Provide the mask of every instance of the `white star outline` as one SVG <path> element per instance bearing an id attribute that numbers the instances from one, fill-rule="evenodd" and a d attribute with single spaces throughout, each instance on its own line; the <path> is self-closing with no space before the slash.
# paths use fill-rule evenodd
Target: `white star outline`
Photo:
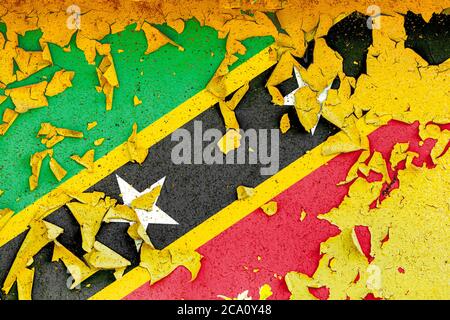
<path id="1" fill-rule="evenodd" d="M 158 194 L 153 204 L 152 209 L 148 211 L 140 209 L 134 209 L 142 226 L 146 229 L 149 224 L 157 224 L 178 225 L 179 223 L 172 218 L 166 213 L 157 206 L 157 202 L 160 194 Z M 130 207 L 133 200 L 150 192 L 154 189 L 158 187 L 162 187 L 165 181 L 166 176 L 162 178 L 148 188 L 141 192 L 138 191 L 132 186 L 119 176 L 117 174 L 116 177 L 120 190 L 123 201 L 125 205 Z"/>
<path id="2" fill-rule="evenodd" d="M 296 89 L 284 97 L 284 105 L 287 106 L 295 106 L 295 94 L 298 90 L 299 89 L 308 85 L 302 78 L 300 73 L 296 67 L 294 67 L 294 71 L 296 79 L 298 86 Z M 319 95 L 316 100 L 319 102 L 321 109 L 323 104 L 323 103 L 326 99 L 329 91 L 331 87 L 331 84 L 323 90 Z M 315 130 L 318 124 L 318 122 L 317 123 L 311 130 L 311 134 L 314 135 Z M 321 110 L 318 115 L 318 120 L 319 122 L 321 114 Z"/>

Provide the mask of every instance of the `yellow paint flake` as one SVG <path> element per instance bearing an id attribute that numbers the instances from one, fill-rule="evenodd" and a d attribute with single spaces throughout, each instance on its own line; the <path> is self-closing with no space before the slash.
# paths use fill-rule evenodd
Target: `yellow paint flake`
<path id="1" fill-rule="evenodd" d="M 105 110 L 111 110 L 112 108 L 113 102 L 114 86 L 110 85 L 109 83 L 105 83 L 102 89 L 104 94 L 105 94 L 106 104 L 105 108 L 107 109 Z"/>
<path id="2" fill-rule="evenodd" d="M 93 245 L 93 249 L 83 257 L 88 263 L 91 266 L 98 269 L 120 269 L 131 265 L 131 262 L 124 258 L 114 251 L 103 244 L 97 241 Z"/>
<path id="3" fill-rule="evenodd" d="M 300 221 L 304 221 L 305 217 L 306 219 L 307 213 L 304 211 L 302 211 L 300 215 Z"/>
<path id="4" fill-rule="evenodd" d="M 239 125 L 234 111 L 230 109 L 224 101 L 220 101 L 219 104 L 220 111 L 224 120 L 225 125 L 226 129 L 230 129 L 239 130 Z"/>
<path id="5" fill-rule="evenodd" d="M 16 45 L 11 41 L 6 41 L 3 35 L 4 34 L 0 34 L 0 84 L 6 85 L 13 82 L 17 80 L 17 76 L 14 73 L 14 60 L 13 60 L 17 53 L 15 49 L 16 49 Z"/>
<path id="6" fill-rule="evenodd" d="M 303 274 L 295 272 L 288 272 L 285 277 L 286 284 L 291 294 L 290 300 L 303 300 L 307 299 L 309 300 L 316 298 L 309 292 L 308 288 L 316 288 L 320 287 L 314 279 L 311 279 L 307 276 Z"/>
<path id="7" fill-rule="evenodd" d="M 45 95 L 50 97 L 53 96 L 57 95 L 65 91 L 67 88 L 72 87 L 72 80 L 75 74 L 73 71 L 60 70 L 55 73 L 52 79 L 48 84 L 45 93 Z"/>
<path id="8" fill-rule="evenodd" d="M 318 122 L 318 115 L 320 111 L 320 105 L 317 99 L 317 93 L 308 86 L 304 86 L 296 91 L 295 96 L 295 109 L 300 122 L 307 132 L 311 132 L 309 131 L 316 126 Z"/>
<path id="9" fill-rule="evenodd" d="M 93 121 L 95 122 L 91 122 L 87 124 L 87 130 L 89 131 L 93 129 L 93 128 L 97 126 L 98 122 L 97 124 L 97 121 Z"/>
<path id="10" fill-rule="evenodd" d="M 58 128 L 49 123 L 42 123 L 39 131 L 37 135 L 40 136 L 45 136 L 41 141 L 47 148 L 51 148 L 63 140 L 67 137 L 72 138 L 83 138 L 83 133 L 78 131 L 62 128 Z"/>
<path id="11" fill-rule="evenodd" d="M 325 156 L 351 152 L 360 150 L 365 148 L 360 138 L 364 138 L 358 136 L 356 137 L 349 135 L 345 132 L 342 132 L 330 137 L 323 143 L 322 148 L 322 155 Z"/>
<path id="12" fill-rule="evenodd" d="M 6 108 L 3 113 L 2 120 L 3 123 L 0 124 L 0 135 L 4 136 L 13 123 L 17 118 L 19 114 L 15 111 L 11 109 L 7 108 Z"/>
<path id="13" fill-rule="evenodd" d="M 103 43 L 98 42 L 97 41 L 95 45 L 97 53 L 102 56 L 105 56 L 111 53 L 111 45 L 107 43 L 101 44 Z"/>
<path id="14" fill-rule="evenodd" d="M 430 124 L 424 125 L 420 125 L 419 128 L 419 135 L 422 140 L 425 140 L 429 138 L 437 140 L 439 137 L 441 131 L 439 126 L 431 123 Z"/>
<path id="15" fill-rule="evenodd" d="M 26 268 L 23 268 L 17 275 L 17 285 L 18 299 L 21 300 L 32 300 L 32 294 L 34 275 L 34 268 L 30 269 Z"/>
<path id="16" fill-rule="evenodd" d="M 120 219 L 122 220 L 126 220 L 130 222 L 137 222 L 138 218 L 135 211 L 129 207 L 124 205 L 116 205 L 118 206 L 111 207 L 106 214 L 103 220 L 104 222 L 108 223 L 114 220 Z"/>
<path id="17" fill-rule="evenodd" d="M 347 77 L 341 82 L 341 86 L 336 90 L 331 88 L 328 92 L 327 98 L 323 104 L 322 109 L 322 115 L 329 121 L 335 125 L 340 128 L 344 127 L 346 123 L 346 119 L 353 113 L 358 113 L 358 117 L 362 117 L 362 110 L 359 109 L 355 112 L 355 108 L 349 105 L 344 108 L 342 108 L 341 102 L 346 100 L 350 98 L 350 85 Z"/>
<path id="18" fill-rule="evenodd" d="M 49 165 L 51 170 L 57 179 L 59 181 L 60 181 L 66 176 L 67 172 L 64 168 L 62 168 L 60 164 L 52 157 L 50 159 Z"/>
<path id="19" fill-rule="evenodd" d="M 231 151 L 239 148 L 240 145 L 241 135 L 238 130 L 233 129 L 229 129 L 222 137 L 218 142 L 217 144 L 219 148 L 222 153 L 227 154 Z"/>
<path id="20" fill-rule="evenodd" d="M 77 221 L 80 226 L 81 230 L 82 240 L 82 246 L 84 251 L 90 252 L 94 246 L 95 241 L 95 237 L 99 230 L 100 230 L 101 224 L 106 213 L 109 208 L 104 205 L 98 204 L 94 206 L 90 204 L 81 203 L 77 202 L 71 202 L 66 204 L 69 209 Z"/>
<path id="21" fill-rule="evenodd" d="M 316 92 L 320 92 L 326 88 L 342 70 L 342 59 L 337 52 L 328 47 L 324 38 L 315 39 L 314 52 L 314 56 L 315 58 L 312 64 L 306 69 L 300 66 L 299 70 L 303 80 L 307 83 L 309 87 Z"/>
<path id="22" fill-rule="evenodd" d="M 48 148 L 52 148 L 54 146 L 58 143 L 64 140 L 64 137 L 62 136 L 55 136 L 49 139 L 45 138 L 41 139 L 41 143 L 45 145 Z"/>
<path id="23" fill-rule="evenodd" d="M 406 166 L 409 167 L 414 157 L 419 156 L 418 154 L 414 152 L 408 151 L 409 145 L 409 143 L 397 143 L 394 147 L 392 151 L 390 159 L 390 163 L 392 168 L 396 168 L 398 164 L 402 161 L 406 159 Z"/>
<path id="24" fill-rule="evenodd" d="M 145 243 L 151 247 L 153 247 L 153 245 L 150 240 L 150 239 L 147 234 L 146 231 L 140 222 L 135 222 L 137 223 L 133 223 L 128 229 L 127 232 L 130 237 L 134 240 L 140 242 L 144 241 Z"/>
<path id="25" fill-rule="evenodd" d="M 261 208 L 266 215 L 270 216 L 274 215 L 277 211 L 278 209 L 277 204 L 278 203 L 274 201 L 270 201 L 261 207 Z"/>
<path id="26" fill-rule="evenodd" d="M 47 45 L 45 51 L 25 51 L 24 49 L 17 47 L 16 52 L 14 59 L 19 70 L 18 69 L 16 73 L 18 82 L 25 79 L 46 67 L 52 64 L 51 59 Z"/>
<path id="27" fill-rule="evenodd" d="M 249 89 L 249 85 L 247 82 L 245 85 L 238 89 L 228 101 L 224 99 L 219 102 L 219 106 L 225 125 L 226 129 L 232 129 L 239 130 L 239 124 L 236 117 L 234 110 L 245 95 Z"/>
<path id="28" fill-rule="evenodd" d="M 225 99 L 229 91 L 227 90 L 226 75 L 229 71 L 229 66 L 235 63 L 238 59 L 235 55 L 226 54 L 224 59 L 219 66 L 216 71 L 214 75 L 208 84 L 206 89 L 215 96 L 221 99 Z"/>
<path id="29" fill-rule="evenodd" d="M 266 299 L 273 295 L 273 293 L 269 284 L 264 284 L 264 285 L 260 287 L 259 292 L 259 296 L 260 296 L 259 300 L 268 300 Z"/>
<path id="30" fill-rule="evenodd" d="M 86 59 L 89 64 L 93 65 L 95 64 L 95 60 L 96 54 L 97 54 L 96 49 L 99 45 L 97 41 L 87 37 L 84 33 L 80 32 L 78 32 L 76 38 L 76 44 L 77 48 L 78 48 L 84 52 Z"/>
<path id="31" fill-rule="evenodd" d="M 136 162 L 140 164 L 142 164 L 145 160 L 148 154 L 148 149 L 142 146 L 143 145 L 138 135 L 137 134 L 137 124 L 135 123 L 134 122 L 131 136 L 128 139 L 126 143 L 130 159 L 130 161 Z"/>
<path id="32" fill-rule="evenodd" d="M 38 183 L 42 162 L 47 155 L 51 156 L 53 155 L 53 151 L 52 149 L 48 149 L 40 152 L 36 152 L 36 153 L 32 155 L 30 162 L 31 169 L 32 173 L 30 177 L 29 178 L 29 182 L 30 190 L 32 191 L 36 189 L 38 185 Z"/>
<path id="33" fill-rule="evenodd" d="M 139 209 L 147 211 L 151 211 L 161 191 L 161 186 L 157 186 L 150 191 L 135 199 L 131 202 L 131 207 L 135 209 Z"/>
<path id="34" fill-rule="evenodd" d="M 87 265 L 75 255 L 58 242 L 55 241 L 52 259 L 52 262 L 58 261 L 62 261 L 73 278 L 74 281 L 70 288 L 71 290 L 78 286 L 85 280 L 95 273 L 98 269 L 92 268 Z"/>
<path id="35" fill-rule="evenodd" d="M 8 294 L 12 286 L 16 280 L 19 274 L 29 263 L 38 252 L 46 245 L 57 238 L 63 231 L 63 229 L 45 221 L 35 221 L 31 221 L 30 228 L 18 252 L 11 268 L 3 284 L 2 291 Z"/>
<path id="36" fill-rule="evenodd" d="M 161 47 L 167 44 L 171 44 L 177 47 L 180 51 L 184 51 L 183 47 L 177 44 L 161 32 L 156 28 L 150 24 L 145 21 L 140 28 L 144 33 L 146 37 L 148 46 L 145 54 L 149 54 L 157 50 Z"/>
<path id="37" fill-rule="evenodd" d="M 287 113 L 282 115 L 280 122 L 280 129 L 283 134 L 287 132 L 290 128 L 291 127 L 290 124 L 289 116 Z"/>
<path id="38" fill-rule="evenodd" d="M 178 18 L 176 14 L 170 14 L 169 18 L 168 16 L 167 19 L 167 24 L 172 28 L 179 34 L 181 34 L 183 31 L 185 27 L 185 24 L 183 20 L 179 18 Z"/>
<path id="39" fill-rule="evenodd" d="M 12 102 L 15 106 L 15 111 L 19 113 L 25 113 L 31 109 L 40 108 L 48 105 L 47 99 L 45 95 L 45 91 L 48 83 L 44 81 L 39 83 L 31 85 L 10 89 L 5 90 L 5 94 L 11 97 Z"/>
<path id="40" fill-rule="evenodd" d="M 106 102 L 106 110 L 111 110 L 112 108 L 114 89 L 115 88 L 119 87 L 119 83 L 116 72 L 112 56 L 109 53 L 104 55 L 102 61 L 97 69 L 97 73 L 99 81 L 100 86 L 100 90 L 105 94 Z"/>
<path id="41" fill-rule="evenodd" d="M 78 131 L 68 129 L 60 128 L 56 128 L 56 133 L 64 137 L 69 138 L 83 138 L 83 133 Z"/>
<path id="42" fill-rule="evenodd" d="M 231 98 L 231 99 L 225 102 L 226 106 L 231 110 L 234 111 L 235 109 L 248 91 L 249 89 L 249 83 L 247 83 L 244 85 L 235 92 Z"/>
<path id="43" fill-rule="evenodd" d="M 99 146 L 102 145 L 105 139 L 104 138 L 100 138 L 96 140 L 95 139 L 94 144 L 95 146 Z"/>
<path id="44" fill-rule="evenodd" d="M 144 243 L 141 248 L 141 259 L 140 266 L 144 268 L 149 272 L 152 284 L 160 280 L 169 274 L 179 266 L 183 266 L 191 272 L 191 281 L 195 279 L 200 269 L 202 256 L 195 251 L 189 250 L 179 250 L 181 249 L 173 250 L 168 249 L 158 250 L 153 248 L 147 244 Z"/>
<path id="45" fill-rule="evenodd" d="M 276 86 L 287 80 L 291 78 L 294 66 L 296 67 L 300 67 L 297 62 L 289 52 L 285 52 L 281 57 L 278 62 L 274 70 L 268 80 L 266 85 L 268 90 L 272 97 L 272 102 L 280 106 L 284 105 L 284 97 Z"/>
<path id="46" fill-rule="evenodd" d="M 72 155 L 70 158 L 81 165 L 85 167 L 88 171 L 92 171 L 94 167 L 94 160 L 95 152 L 93 149 L 88 151 L 81 157 L 77 155 Z"/>
<path id="47" fill-rule="evenodd" d="M 359 168 L 358 168 L 360 172 L 364 174 L 367 178 L 371 170 L 375 172 L 383 175 L 383 181 L 385 181 L 389 184 L 391 182 L 387 169 L 386 163 L 381 153 L 379 152 L 374 152 L 368 164 L 367 165 L 363 164 L 360 164 Z"/>
<path id="48" fill-rule="evenodd" d="M 55 136 L 56 134 L 56 127 L 55 127 L 49 123 L 41 123 L 41 127 L 37 135 L 39 136 L 43 136 L 44 134 L 47 138 L 51 138 Z"/>
<path id="49" fill-rule="evenodd" d="M 138 105 L 142 104 L 142 101 L 135 95 L 133 98 L 133 102 L 134 106 L 138 106 Z"/>
<path id="50" fill-rule="evenodd" d="M 99 201 L 105 198 L 105 194 L 102 192 L 98 192 L 94 192 L 74 193 L 70 193 L 69 196 L 74 199 L 84 204 L 88 204 L 92 206 L 96 206 L 101 202 Z"/>
<path id="51" fill-rule="evenodd" d="M 116 280 L 118 280 L 122 278 L 126 269 L 126 267 L 120 267 L 122 268 L 117 268 L 115 272 L 114 271 L 114 276 Z"/>
<path id="52" fill-rule="evenodd" d="M 365 161 L 369 158 L 371 154 L 369 150 L 364 150 L 360 155 L 358 159 L 350 169 L 347 174 L 347 176 L 345 180 L 338 183 L 338 185 L 342 185 L 352 181 L 355 180 L 358 176 L 358 171 L 360 166 L 365 163 Z"/>
<path id="53" fill-rule="evenodd" d="M 264 13 L 256 11 L 254 13 L 254 17 L 239 16 L 234 19 L 229 20 L 225 22 L 223 27 L 219 31 L 219 38 L 223 38 L 226 36 L 227 41 L 226 44 L 227 54 L 245 54 L 246 50 L 245 46 L 240 42 L 250 37 L 255 37 L 265 35 L 269 35 L 276 36 L 278 33 L 271 20 Z"/>
<path id="54" fill-rule="evenodd" d="M 243 200 L 253 196 L 255 193 L 254 188 L 252 188 L 244 186 L 238 186 L 237 189 L 237 194 L 238 200 Z"/>

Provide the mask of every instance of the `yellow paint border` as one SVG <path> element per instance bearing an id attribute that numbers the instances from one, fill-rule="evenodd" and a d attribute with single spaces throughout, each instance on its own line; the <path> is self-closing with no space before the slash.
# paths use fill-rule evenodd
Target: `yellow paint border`
<path id="1" fill-rule="evenodd" d="M 127 146 L 123 143 L 95 162 L 93 172 L 83 170 L 60 185 L 12 217 L 0 231 L 0 248 L 4 245 L 28 229 L 29 223 L 36 217 L 43 218 L 67 203 L 70 199 L 64 191 L 69 190 L 73 193 L 84 191 L 129 161 Z M 144 147 L 149 148 L 214 105 L 218 102 L 218 98 L 205 89 L 204 89 L 138 133 L 139 141 L 143 142 Z M 222 81 L 226 89 L 227 95 L 233 92 L 275 64 L 277 61 L 270 59 L 270 52 L 276 48 L 272 45 L 263 50 L 225 76 Z"/>

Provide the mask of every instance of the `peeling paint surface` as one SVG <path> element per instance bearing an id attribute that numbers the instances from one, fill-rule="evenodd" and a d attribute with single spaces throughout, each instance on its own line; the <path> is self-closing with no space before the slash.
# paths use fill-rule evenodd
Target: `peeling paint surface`
<path id="1" fill-rule="evenodd" d="M 68 1 L 6 1 L 0 4 L 0 298 L 6 299 L 58 298 L 56 292 L 66 298 L 187 299 L 448 299 L 450 184 L 448 178 L 450 134 L 450 22 L 448 1 L 355 1 L 351 6 L 345 1 L 325 0 L 312 3 L 298 0 L 276 1 L 201 0 L 181 6 L 175 1 L 80 1 L 76 6 Z M 256 155 L 258 145 L 248 147 L 242 129 L 281 129 L 280 171 L 266 178 L 252 165 L 221 167 L 193 160 L 192 167 L 174 167 L 167 158 L 173 145 L 170 134 L 178 129 L 195 133 L 196 119 L 221 133 L 214 145 L 218 159 L 243 149 Z M 126 177 L 135 199 L 129 203 L 118 184 L 119 174 Z M 150 216 L 143 223 L 142 212 Z"/>

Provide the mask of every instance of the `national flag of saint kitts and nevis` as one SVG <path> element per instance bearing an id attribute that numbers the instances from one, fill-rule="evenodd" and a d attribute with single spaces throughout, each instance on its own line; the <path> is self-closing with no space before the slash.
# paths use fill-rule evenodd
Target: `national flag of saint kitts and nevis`
<path id="1" fill-rule="evenodd" d="M 450 291 L 448 284 L 450 242 L 449 157 L 450 125 L 450 1 L 338 1 L 268 0 L 264 1 L 202 0 L 180 5 L 175 1 L 123 0 L 18 2 L 6 0 L 0 4 L 0 299 L 187 299 L 251 300 L 292 299 L 449 299 Z"/>

